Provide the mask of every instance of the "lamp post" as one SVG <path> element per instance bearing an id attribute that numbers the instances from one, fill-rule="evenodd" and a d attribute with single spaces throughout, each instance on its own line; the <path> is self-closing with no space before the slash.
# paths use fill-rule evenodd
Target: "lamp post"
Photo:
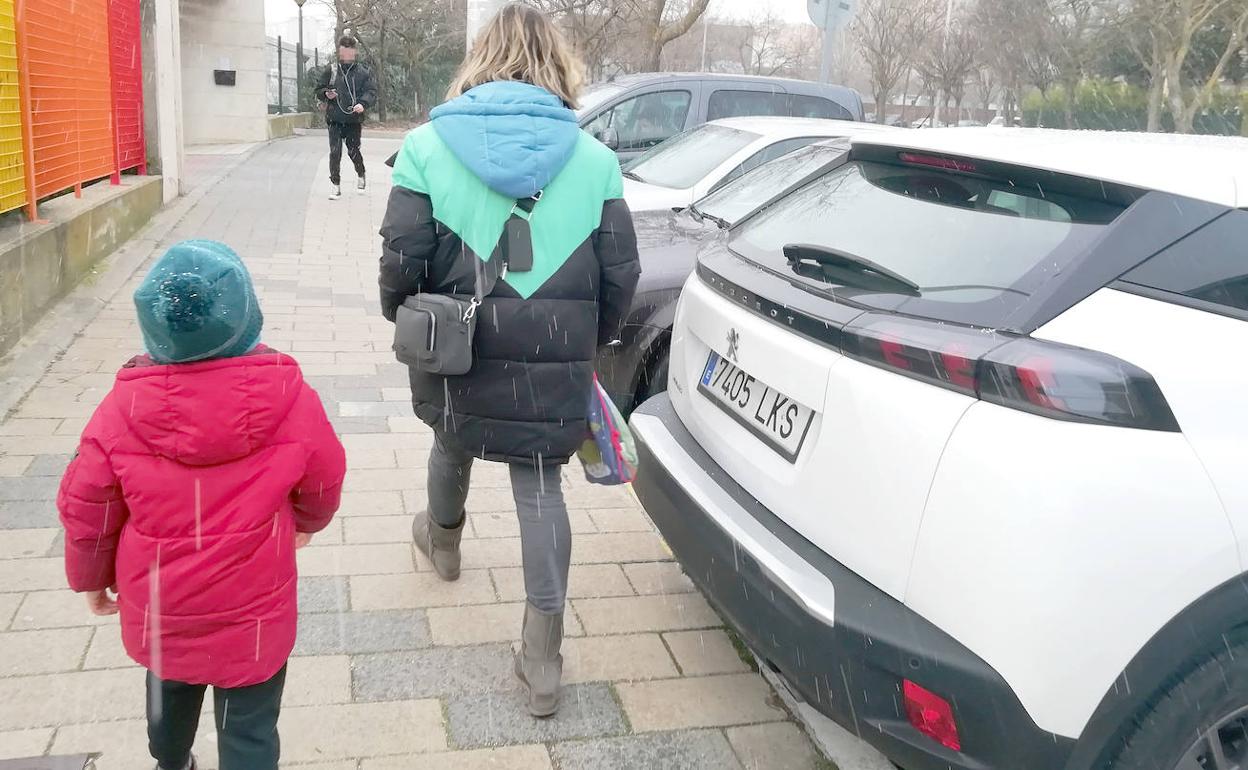
<path id="1" fill-rule="evenodd" d="M 303 85 L 304 73 L 303 49 L 304 39 L 303 6 L 307 0 L 294 0 L 298 8 L 298 21 L 297 64 L 296 78 L 297 84 L 296 107 L 297 111 L 302 112 L 304 107 L 304 89 Z M 279 82 L 279 90 L 281 86 Z"/>

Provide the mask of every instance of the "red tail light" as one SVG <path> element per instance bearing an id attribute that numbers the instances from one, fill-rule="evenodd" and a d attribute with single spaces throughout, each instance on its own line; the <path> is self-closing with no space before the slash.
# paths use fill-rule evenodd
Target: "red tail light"
<path id="1" fill-rule="evenodd" d="M 1024 396 L 1030 404 L 1043 409 L 1066 410 L 1065 404 L 1053 394 L 1058 390 L 1054 375 L 1051 360 L 1039 357 L 1033 357 L 1021 363 L 1017 368 L 1017 374 Z"/>
<path id="2" fill-rule="evenodd" d="M 975 358 L 971 356 L 966 346 L 958 343 L 952 343 L 940 353 L 941 362 L 949 382 L 959 388 L 975 391 L 975 374 L 977 363 Z"/>
<path id="3" fill-rule="evenodd" d="M 899 160 L 905 163 L 926 166 L 948 170 L 972 173 L 977 170 L 976 164 L 970 162 L 946 157 L 906 152 L 901 152 L 898 156 Z"/>
<path id="4" fill-rule="evenodd" d="M 903 680 L 904 702 L 908 720 L 917 730 L 953 751 L 961 751 L 960 739 L 951 706 L 945 699 L 909 680 Z"/>
<path id="5" fill-rule="evenodd" d="M 992 351 L 979 361 L 978 394 L 982 400 L 1058 419 L 1144 429 L 1177 432 L 1179 428 L 1177 421 L 1158 385 L 1147 372 L 1125 361 L 1102 353 L 1020 337 Z"/>
<path id="6" fill-rule="evenodd" d="M 1153 430 L 1179 431 L 1178 423 L 1158 386 L 1148 373 L 1127 362 L 1098 352 L 971 328 L 868 313 L 844 328 L 843 353 L 886 369 L 995 404 L 1064 420 Z"/>

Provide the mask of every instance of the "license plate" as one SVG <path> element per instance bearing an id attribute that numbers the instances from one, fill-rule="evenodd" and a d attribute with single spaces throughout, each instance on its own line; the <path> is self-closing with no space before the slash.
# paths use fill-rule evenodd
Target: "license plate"
<path id="1" fill-rule="evenodd" d="M 774 388 L 760 381 L 717 353 L 710 352 L 698 389 L 714 403 L 776 451 L 791 462 L 796 460 L 813 419 L 813 410 L 793 400 Z"/>

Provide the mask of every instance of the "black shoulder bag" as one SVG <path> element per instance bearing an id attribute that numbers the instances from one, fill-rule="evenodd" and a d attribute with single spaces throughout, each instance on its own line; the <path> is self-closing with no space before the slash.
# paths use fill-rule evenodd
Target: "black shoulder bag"
<path id="1" fill-rule="evenodd" d="M 425 373 L 447 376 L 468 374 L 473 364 L 472 342 L 475 334 L 477 310 L 496 285 L 509 271 L 524 272 L 533 268 L 533 252 L 529 217 L 541 196 L 540 191 L 530 199 L 516 200 L 495 253 L 487 263 L 474 255 L 474 296 L 468 301 L 444 294 L 420 294 L 408 297 L 397 312 L 393 349 L 398 361 Z"/>

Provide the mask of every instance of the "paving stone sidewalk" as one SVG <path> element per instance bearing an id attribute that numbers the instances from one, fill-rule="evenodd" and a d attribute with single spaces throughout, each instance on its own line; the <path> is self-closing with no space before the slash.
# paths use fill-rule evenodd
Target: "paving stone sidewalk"
<path id="1" fill-rule="evenodd" d="M 563 708 L 555 718 L 541 722 L 526 715 L 510 666 L 524 599 L 517 525 L 505 467 L 483 464 L 474 472 L 461 580 L 441 583 L 410 545 L 410 516 L 424 505 L 425 464 L 432 434 L 411 415 L 406 373 L 389 352 L 390 325 L 380 317 L 376 300 L 377 233 L 389 193 L 383 160 L 399 146 L 395 140 L 366 139 L 365 147 L 373 177 L 369 193 L 329 202 L 324 137 L 306 137 L 265 145 L 229 172 L 158 241 L 138 239 L 133 247 L 158 250 L 184 237 L 226 240 L 244 256 L 256 279 L 266 320 L 264 342 L 297 356 L 343 438 L 350 466 L 343 508 L 331 527 L 300 553 L 300 627 L 281 718 L 283 766 L 308 770 L 393 770 L 422 767 L 538 769 L 709 768 L 827 768 L 763 679 L 742 660 L 716 614 L 688 581 L 627 489 L 589 486 L 573 466 L 564 473 L 574 535 Z M 95 619 L 65 586 L 54 502 L 56 488 L 78 435 L 118 368 L 140 345 L 130 299 L 139 274 L 129 280 L 45 373 L 38 385 L 0 424 L 0 758 L 101 751 L 100 770 L 148 769 L 143 713 L 143 674 L 121 650 L 116 619 Z M 211 710 L 196 742 L 202 768 L 216 768 Z"/>

